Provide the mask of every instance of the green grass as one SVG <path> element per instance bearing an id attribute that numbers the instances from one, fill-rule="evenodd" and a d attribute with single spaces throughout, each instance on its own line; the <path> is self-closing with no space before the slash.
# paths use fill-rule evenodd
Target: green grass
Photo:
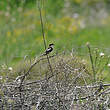
<path id="1" fill-rule="evenodd" d="M 10 14 L 10 12 L 11 11 L 4 11 L 0 16 L 0 34 L 1 32 L 0 39 L 0 63 L 4 63 L 2 62 L 9 63 L 16 62 L 23 58 L 25 55 L 29 55 L 31 57 L 35 57 L 33 56 L 39 55 L 44 52 L 44 48 L 41 30 L 40 20 L 39 16 L 39 12 L 36 9 L 32 8 L 34 9 L 29 9 L 18 11 L 17 10 Z M 108 25 L 107 25 L 100 27 L 87 27 L 83 29 L 81 29 L 78 25 L 78 21 L 74 21 L 74 19 L 72 18 L 66 17 L 54 18 L 54 19 L 50 16 L 46 22 L 46 20 L 44 16 L 45 32 L 47 44 L 51 42 L 53 42 L 55 45 L 55 51 L 53 52 L 59 52 L 64 50 L 71 51 L 72 48 L 76 48 L 81 46 L 85 46 L 85 45 L 88 41 L 93 46 L 105 48 L 107 47 L 108 49 L 110 46 L 109 42 L 110 38 L 109 36 L 110 34 L 110 30 L 109 32 L 110 26 Z M 84 53 L 86 49 L 83 48 L 79 48 L 78 51 Z M 72 23 L 73 23 L 76 22 L 76 25 L 73 26 Z M 7 13 L 9 13 L 9 15 L 6 16 Z"/>
<path id="2" fill-rule="evenodd" d="M 39 14 L 38 10 L 37 10 L 33 8 L 32 9 L 28 9 L 19 11 L 15 10 L 14 12 L 10 14 L 9 12 L 4 11 L 0 16 L 0 34 L 1 32 L 0 39 L 0 64 L 2 64 L 6 63 L 7 66 L 17 67 L 17 66 L 24 58 L 27 55 L 32 58 L 36 56 L 38 56 L 44 52 L 44 46 L 42 36 Z M 90 42 L 91 46 L 92 47 L 96 47 L 100 48 L 100 52 L 104 52 L 108 54 L 110 53 L 109 51 L 110 43 L 109 45 L 110 37 L 110 33 L 109 28 L 110 30 L 110 26 L 109 24 L 102 26 L 93 27 L 93 26 L 90 27 L 88 26 L 83 29 L 80 28 L 79 23 L 79 19 L 78 21 L 73 18 L 69 17 L 64 17 L 66 16 L 53 18 L 52 17 L 51 15 L 48 19 L 48 21 L 43 15 L 45 34 L 47 44 L 51 43 L 51 42 L 55 44 L 55 48 L 53 53 L 65 51 L 68 53 L 69 50 L 69 52 L 74 48 L 76 49 L 75 53 L 79 53 L 78 54 L 82 59 L 86 59 L 89 63 L 88 58 L 88 51 L 86 45 L 87 42 Z M 104 73 L 106 77 L 108 74 L 109 70 L 105 69 Z M 109 77 L 105 79 L 109 82 Z M 82 20 L 80 17 L 80 21 Z M 75 25 L 72 24 L 76 23 L 75 24 Z M 23 66 L 23 65 L 24 64 L 20 65 Z M 18 69 L 20 69 L 19 66 Z"/>

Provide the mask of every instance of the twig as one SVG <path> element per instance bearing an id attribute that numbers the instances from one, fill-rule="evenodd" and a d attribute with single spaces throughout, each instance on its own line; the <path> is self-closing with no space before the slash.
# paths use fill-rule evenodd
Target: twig
<path id="1" fill-rule="evenodd" d="M 92 86 L 76 86 L 76 88 L 99 88 L 101 86 L 99 85 L 96 85 Z M 103 87 L 107 87 L 110 86 L 110 84 L 103 84 Z"/>
<path id="2" fill-rule="evenodd" d="M 21 82 L 19 87 L 21 88 L 23 82 L 27 75 L 29 75 L 30 72 L 34 66 L 42 60 L 46 59 L 48 58 L 42 58 L 36 61 L 32 64 L 31 65 L 27 72 L 22 76 Z M 57 55 L 52 55 L 54 56 L 49 56 L 49 58 L 51 58 Z"/>
<path id="3" fill-rule="evenodd" d="M 78 100 L 82 100 L 87 99 L 92 97 L 93 99 L 91 101 L 95 100 L 98 96 L 105 94 L 109 93 L 107 92 L 110 91 L 110 88 L 106 89 L 105 91 L 101 92 L 94 98 L 95 94 L 94 94 L 87 96 L 79 98 L 76 98 L 73 100 L 77 101 Z"/>

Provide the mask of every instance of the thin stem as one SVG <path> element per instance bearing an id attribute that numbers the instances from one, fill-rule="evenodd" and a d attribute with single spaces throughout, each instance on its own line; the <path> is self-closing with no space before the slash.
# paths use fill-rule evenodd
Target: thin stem
<path id="1" fill-rule="evenodd" d="M 96 77 L 95 79 L 96 75 L 94 65 L 93 59 L 91 51 L 89 44 L 87 46 L 89 51 L 89 55 L 92 67 L 93 74 L 94 78 L 94 83 L 96 81 Z"/>
<path id="2" fill-rule="evenodd" d="M 44 27 L 42 15 L 42 11 L 41 10 L 39 0 L 38 3 L 38 7 L 40 15 L 41 28 L 43 37 L 44 45 L 46 51 L 46 43 L 45 36 Z"/>
<path id="3" fill-rule="evenodd" d="M 41 27 L 42 31 L 43 38 L 45 50 L 46 50 L 46 44 L 45 35 L 43 22 L 42 13 L 39 2 L 38 1 L 38 6 L 40 14 Z M 53 76 L 53 71 L 50 63 L 48 55 L 47 54 L 47 58 L 50 70 Z M 47 75 L 46 74 L 46 76 L 47 76 Z M 47 77 L 46 78 L 47 80 Z"/>

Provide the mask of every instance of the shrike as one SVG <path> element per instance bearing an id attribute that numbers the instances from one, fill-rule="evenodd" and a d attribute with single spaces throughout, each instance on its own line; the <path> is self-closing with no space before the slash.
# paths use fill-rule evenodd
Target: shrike
<path id="1" fill-rule="evenodd" d="M 49 45 L 49 46 L 44 53 L 43 55 L 42 53 L 42 57 L 44 55 L 47 55 L 54 50 L 53 49 L 54 44 L 52 43 L 50 44 Z"/>

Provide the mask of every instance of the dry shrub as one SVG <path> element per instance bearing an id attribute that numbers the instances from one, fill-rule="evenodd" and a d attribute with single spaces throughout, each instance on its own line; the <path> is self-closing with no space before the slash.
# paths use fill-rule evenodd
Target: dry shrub
<path id="1" fill-rule="evenodd" d="M 52 55 L 54 56 L 49 56 L 49 60 L 54 74 L 50 71 L 50 67 L 48 64 L 46 56 L 36 58 L 31 61 L 27 60 L 20 64 L 18 67 L 22 67 L 23 68 L 18 68 L 16 72 L 13 71 L 11 74 L 11 80 L 7 80 L 10 79 L 9 74 L 7 79 L 5 82 L 1 82 L 0 95 L 0 108 L 3 109 L 21 109 L 26 110 L 24 109 L 31 110 L 29 109 L 40 110 L 68 110 L 66 109 L 73 110 L 78 110 L 85 109 L 83 110 L 94 109 L 108 109 L 110 105 L 110 97 L 108 93 L 110 92 L 110 88 L 106 87 L 110 85 L 108 84 L 103 84 L 103 82 L 97 82 L 99 81 L 93 82 L 92 73 L 92 72 L 89 66 L 90 66 L 88 62 L 83 60 L 79 57 L 72 53 L 71 54 L 67 54 L 61 53 L 63 54 Z M 12 74 L 16 74 L 17 75 L 12 75 Z"/>

